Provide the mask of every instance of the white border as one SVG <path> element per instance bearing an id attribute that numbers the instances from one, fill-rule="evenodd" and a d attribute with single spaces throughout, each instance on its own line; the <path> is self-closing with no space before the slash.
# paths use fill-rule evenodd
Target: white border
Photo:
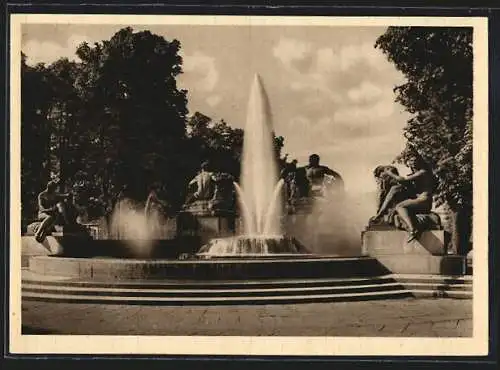
<path id="1" fill-rule="evenodd" d="M 11 187 L 10 280 L 10 352 L 17 354 L 121 354 L 230 355 L 368 355 L 467 356 L 488 354 L 488 97 L 488 33 L 487 18 L 477 17 L 310 17 L 230 16 L 81 15 L 11 14 L 11 172 L 10 183 Z M 298 26 L 465 26 L 474 28 L 474 124 L 473 128 L 474 148 L 473 156 L 474 216 L 473 338 L 422 338 L 338 337 L 223 337 L 181 336 L 89 336 L 67 335 L 21 335 L 21 273 L 20 234 L 20 75 L 21 25 L 26 23 L 69 24 L 79 23 L 101 25 L 107 24 L 126 25 L 203 25 Z"/>

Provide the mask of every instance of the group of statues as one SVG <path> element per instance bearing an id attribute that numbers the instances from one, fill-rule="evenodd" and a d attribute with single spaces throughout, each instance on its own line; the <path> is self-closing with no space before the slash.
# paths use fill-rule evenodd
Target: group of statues
<path id="1" fill-rule="evenodd" d="M 320 164 L 320 157 L 316 154 L 309 156 L 309 164 L 303 167 L 297 167 L 297 161 L 286 164 L 280 173 L 280 178 L 285 182 L 284 193 L 286 200 L 286 205 L 289 209 L 293 209 L 300 200 L 306 199 L 310 200 L 325 199 L 329 199 L 333 196 L 343 194 L 344 190 L 344 183 L 342 178 L 339 173 L 326 166 Z M 196 208 L 205 204 L 211 209 L 219 207 L 227 208 L 228 207 L 234 207 L 234 192 L 233 177 L 225 173 L 219 173 L 210 171 L 208 162 L 204 162 L 201 167 L 200 172 L 189 182 L 188 187 L 191 192 L 186 201 L 185 209 L 195 210 Z"/>
<path id="2" fill-rule="evenodd" d="M 369 225 L 391 225 L 408 231 L 409 235 L 408 242 L 418 238 L 423 229 L 439 226 L 439 217 L 431 212 L 433 191 L 436 183 L 432 172 L 424 160 L 417 153 L 406 163 L 413 172 L 407 176 L 400 176 L 395 166 L 379 166 L 375 168 L 374 174 L 379 190 L 378 208 L 375 216 L 370 219 Z M 284 190 L 285 203 L 289 213 L 293 213 L 302 200 L 313 201 L 342 200 L 344 193 L 344 182 L 340 174 L 326 166 L 320 164 L 320 157 L 316 154 L 311 154 L 308 165 L 298 168 L 296 160 L 286 164 L 279 175 L 285 184 Z M 229 210 L 235 206 L 233 178 L 230 174 L 210 171 L 209 162 L 203 162 L 199 172 L 188 184 L 189 193 L 184 206 L 184 210 L 205 211 Z M 70 195 L 57 192 L 57 183 L 51 180 L 38 197 L 38 226 L 35 232 L 36 241 L 42 242 L 55 225 L 76 225 L 76 212 Z M 165 202 L 160 199 L 156 191 L 152 189 L 146 201 L 145 212 L 153 211 L 159 207 L 166 207 Z"/>

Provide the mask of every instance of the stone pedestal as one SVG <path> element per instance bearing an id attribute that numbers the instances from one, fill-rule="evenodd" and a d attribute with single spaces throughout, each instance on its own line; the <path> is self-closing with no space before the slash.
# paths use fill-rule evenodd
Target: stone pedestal
<path id="1" fill-rule="evenodd" d="M 418 240 L 407 243 L 408 233 L 404 231 L 395 229 L 381 229 L 377 230 L 367 230 L 362 233 L 362 250 L 364 255 L 368 255 L 375 258 L 389 270 L 393 273 L 400 274 L 423 274 L 446 275 L 462 275 L 466 273 L 466 261 L 464 257 L 453 255 L 448 255 L 449 238 L 449 234 L 442 230 L 431 230 L 423 232 Z"/>
<path id="2" fill-rule="evenodd" d="M 235 235 L 236 221 L 235 215 L 230 213 L 222 214 L 208 214 L 204 213 L 200 214 L 194 214 L 190 212 L 183 212 L 179 214 L 177 224 L 177 231 L 180 238 L 197 238 L 200 247 L 212 239 L 216 238 L 227 237 Z"/>
<path id="3" fill-rule="evenodd" d="M 430 275 L 466 275 L 466 267 L 467 269 L 465 258 L 461 256 L 449 256 L 417 255 L 419 254 L 411 255 L 390 255 L 374 256 L 382 265 L 394 274 L 407 274 Z"/>
<path id="4" fill-rule="evenodd" d="M 54 234 L 46 237 L 42 243 L 37 242 L 34 236 L 22 236 L 21 240 L 22 254 L 23 256 L 44 255 L 56 255 L 62 253 L 63 249 L 60 241 L 62 237 L 59 232 Z"/>
<path id="5" fill-rule="evenodd" d="M 235 218 L 233 217 L 219 215 L 221 216 L 197 216 L 197 234 L 199 235 L 201 244 L 203 245 L 209 242 L 212 238 L 217 238 L 233 236 L 235 232 Z"/>
<path id="6" fill-rule="evenodd" d="M 362 232 L 362 252 L 366 255 L 386 255 L 413 254 L 442 256 L 447 254 L 447 248 L 449 244 L 449 236 L 444 230 L 430 230 L 422 233 L 418 240 L 414 240 L 408 243 L 408 234 L 406 231 L 394 229 L 388 229 L 386 230 L 368 230 Z"/>
<path id="7" fill-rule="evenodd" d="M 27 266 L 29 258 L 33 256 L 48 255 L 62 256 L 66 255 L 73 256 L 79 256 L 88 253 L 88 248 L 91 247 L 92 238 L 87 234 L 82 232 L 72 233 L 61 231 L 50 234 L 40 243 L 36 240 L 34 235 L 25 235 L 21 237 L 21 245 L 22 267 Z"/>
<path id="8" fill-rule="evenodd" d="M 49 235 L 65 236 L 66 235 L 82 235 L 86 236 L 90 235 L 89 231 L 86 225 L 75 223 L 76 224 L 61 226 L 63 225 L 53 225 L 51 229 L 48 234 Z M 27 226 L 25 236 L 34 236 L 40 225 L 42 221 L 35 221 Z"/>

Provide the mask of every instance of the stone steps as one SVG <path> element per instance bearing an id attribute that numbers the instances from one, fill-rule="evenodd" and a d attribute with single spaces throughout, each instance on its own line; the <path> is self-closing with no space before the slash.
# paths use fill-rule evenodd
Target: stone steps
<path id="1" fill-rule="evenodd" d="M 371 278 L 323 279 L 259 281 L 240 282 L 236 281 L 222 281 L 205 283 L 193 281 L 124 281 L 113 283 L 90 281 L 65 281 L 55 276 L 51 281 L 47 275 L 39 281 L 36 274 L 25 272 L 22 287 L 23 300 L 59 302 L 117 304 L 184 305 L 223 304 L 273 304 L 350 301 L 390 299 L 414 297 L 443 297 L 469 300 L 472 296 L 472 285 L 468 278 L 417 276 L 414 281 L 408 276 L 391 275 Z"/>
<path id="2" fill-rule="evenodd" d="M 197 290 L 189 289 L 172 289 L 116 288 L 94 287 L 73 287 L 59 286 L 49 287 L 45 285 L 29 284 L 23 284 L 23 292 L 29 292 L 51 294 L 94 295 L 99 296 L 104 296 L 108 295 L 115 296 L 139 297 L 143 296 L 158 297 L 197 297 L 201 296 L 206 297 L 236 297 L 242 295 L 249 297 L 256 297 L 265 296 L 271 294 L 283 296 L 294 295 L 299 292 L 301 295 L 351 293 L 380 292 L 387 292 L 404 289 L 413 292 L 421 292 L 425 291 L 454 293 L 467 295 L 471 290 L 465 286 L 455 286 L 436 284 L 401 284 L 396 282 L 394 283 L 351 286 L 323 287 L 313 287 L 246 289 L 242 290 L 228 289 L 201 289 Z"/>
<path id="3" fill-rule="evenodd" d="M 472 292 L 466 291 L 461 291 L 439 290 L 429 290 L 420 289 L 416 290 L 411 290 L 412 296 L 416 298 L 441 298 L 462 299 L 472 299 Z"/>
<path id="4" fill-rule="evenodd" d="M 390 276 L 379 276 L 363 278 L 329 278 L 287 279 L 241 280 L 216 280 L 210 281 L 188 280 L 177 280 L 173 279 L 163 280 L 142 280 L 102 281 L 94 280 L 88 281 L 66 277 L 37 274 L 25 269 L 23 273 L 22 284 L 32 284 L 56 286 L 96 287 L 136 288 L 141 287 L 145 289 L 222 289 L 230 288 L 233 289 L 258 289 L 279 287 L 283 288 L 292 287 L 344 286 L 373 284 L 390 283 L 396 281 Z"/>
<path id="5" fill-rule="evenodd" d="M 408 298 L 412 294 L 405 290 L 396 290 L 388 292 L 372 292 L 325 294 L 275 296 L 271 295 L 252 297 L 243 296 L 227 297 L 216 296 L 210 297 L 166 297 L 162 296 L 158 297 L 144 296 L 92 296 L 30 292 L 22 292 L 22 300 L 53 302 L 68 303 L 81 303 L 127 304 L 162 305 L 201 305 L 206 304 L 210 305 L 225 304 L 282 304 L 299 303 L 353 301 L 380 299 Z"/>
<path id="6" fill-rule="evenodd" d="M 23 291 L 55 294 L 64 293 L 75 295 L 97 295 L 130 296 L 177 297 L 233 297 L 242 296 L 249 297 L 272 296 L 280 296 L 309 295 L 346 293 L 357 293 L 381 291 L 391 291 L 401 289 L 401 285 L 397 283 L 388 283 L 384 284 L 373 284 L 367 285 L 345 286 L 288 287 L 284 288 L 279 287 L 269 288 L 245 289 L 170 289 L 118 288 L 96 287 L 73 287 L 59 286 L 55 287 L 41 286 L 34 284 L 23 284 Z"/>

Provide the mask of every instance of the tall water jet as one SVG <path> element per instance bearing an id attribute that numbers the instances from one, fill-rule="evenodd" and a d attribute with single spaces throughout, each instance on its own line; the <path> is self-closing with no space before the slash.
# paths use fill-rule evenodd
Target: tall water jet
<path id="1" fill-rule="evenodd" d="M 259 235 L 266 234 L 277 235 L 281 234 L 280 221 L 281 204 L 276 204 L 275 188 L 278 182 L 278 173 L 269 100 L 259 75 L 255 75 L 251 89 L 248 107 L 243 146 L 242 169 L 242 186 L 244 202 L 249 209 L 250 217 L 245 217 L 243 221 L 246 234 L 255 234 Z M 268 212 L 271 203 L 274 207 L 274 211 Z"/>
<path id="2" fill-rule="evenodd" d="M 293 238 L 283 235 L 281 224 L 283 207 L 282 202 L 283 180 L 278 181 L 278 159 L 275 150 L 273 129 L 269 101 L 260 78 L 257 74 L 252 84 L 249 101 L 246 125 L 244 133 L 243 152 L 241 174 L 241 188 L 237 183 L 233 183 L 237 194 L 244 228 L 243 235 L 234 237 L 213 239 L 199 250 L 197 256 L 210 257 L 262 257 L 291 255 L 292 256 L 310 254 L 303 245 Z"/>

